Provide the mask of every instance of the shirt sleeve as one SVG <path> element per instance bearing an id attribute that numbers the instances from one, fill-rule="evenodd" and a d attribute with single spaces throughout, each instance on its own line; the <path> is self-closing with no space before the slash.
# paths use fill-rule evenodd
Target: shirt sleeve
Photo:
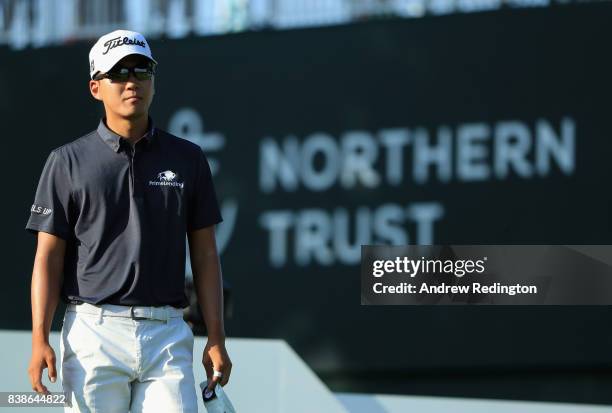
<path id="1" fill-rule="evenodd" d="M 188 231 L 192 231 L 210 226 L 222 222 L 222 218 L 216 196 L 209 164 L 203 152 L 200 149 L 197 169 L 197 173 L 194 190 L 190 200 L 187 227 Z"/>
<path id="2" fill-rule="evenodd" d="M 57 236 L 67 240 L 72 232 L 69 223 L 69 209 L 71 196 L 69 179 L 66 168 L 59 154 L 54 150 L 49 156 L 44 167 L 41 175 L 33 204 L 30 209 L 30 216 L 25 229 L 35 234 L 40 231 L 46 232 Z"/>

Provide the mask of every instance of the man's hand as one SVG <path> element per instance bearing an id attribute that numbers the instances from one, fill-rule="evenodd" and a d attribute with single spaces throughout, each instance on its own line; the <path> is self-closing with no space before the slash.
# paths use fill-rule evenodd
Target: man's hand
<path id="1" fill-rule="evenodd" d="M 225 347 L 224 343 L 208 341 L 203 352 L 203 357 L 202 362 L 206 371 L 208 383 L 208 390 L 213 390 L 218 381 L 223 386 L 228 383 L 232 367 L 231 361 Z M 222 373 L 222 377 L 214 377 L 213 370 L 219 371 Z"/>
<path id="2" fill-rule="evenodd" d="M 51 382 L 55 382 L 57 377 L 56 364 L 56 358 L 54 350 L 48 343 L 42 342 L 38 343 L 34 343 L 32 347 L 32 355 L 29 366 L 28 371 L 32 389 L 38 393 L 49 394 L 47 387 L 42 384 L 42 371 L 46 368 L 48 368 L 48 376 Z"/>
<path id="3" fill-rule="evenodd" d="M 39 393 L 49 394 L 48 389 L 42 383 L 41 378 L 43 369 L 48 368 L 48 375 L 51 382 L 55 382 L 57 377 L 55 352 L 49 344 L 49 334 L 53 318 L 59 299 L 61 286 L 63 282 L 63 271 L 66 241 L 58 236 L 40 231 L 38 235 L 38 240 L 31 285 L 32 321 L 32 355 L 28 369 L 28 373 L 33 390 Z"/>
<path id="4" fill-rule="evenodd" d="M 208 338 L 203 354 L 202 362 L 206 371 L 208 382 L 208 390 L 213 390 L 218 382 L 222 386 L 228 383 L 231 372 L 232 364 L 225 347 L 225 335 L 223 319 L 223 297 L 221 268 L 216 245 L 214 226 L 211 226 L 192 231 L 188 235 L 195 291 L 200 305 L 200 309 L 206 323 Z M 220 377 L 214 375 L 214 370 L 221 372 L 222 376 Z"/>

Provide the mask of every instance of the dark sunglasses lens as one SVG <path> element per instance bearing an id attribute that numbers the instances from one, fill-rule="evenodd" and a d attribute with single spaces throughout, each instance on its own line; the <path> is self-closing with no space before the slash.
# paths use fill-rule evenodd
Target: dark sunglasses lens
<path id="1" fill-rule="evenodd" d="M 121 69 L 111 71 L 107 73 L 108 76 L 110 80 L 115 81 L 123 82 L 128 80 L 129 76 L 129 70 L 125 68 L 121 68 Z"/>
<path id="2" fill-rule="evenodd" d="M 108 72 L 106 75 L 111 81 L 122 82 L 126 82 L 129 78 L 130 72 L 134 74 L 134 77 L 138 80 L 147 80 L 151 79 L 154 74 L 153 68 L 149 66 L 145 67 L 136 67 L 132 69 L 127 68 L 123 67 Z"/>
<path id="3" fill-rule="evenodd" d="M 134 68 L 134 74 L 137 80 L 148 80 L 152 78 L 153 72 L 148 68 Z"/>

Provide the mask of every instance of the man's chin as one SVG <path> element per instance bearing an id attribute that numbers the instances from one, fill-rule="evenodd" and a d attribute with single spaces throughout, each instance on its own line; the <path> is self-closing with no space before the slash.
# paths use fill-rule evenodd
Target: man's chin
<path id="1" fill-rule="evenodd" d="M 139 111 L 127 111 L 123 113 L 122 112 L 122 117 L 127 120 L 134 121 L 147 116 L 147 112 L 142 110 L 137 110 Z"/>

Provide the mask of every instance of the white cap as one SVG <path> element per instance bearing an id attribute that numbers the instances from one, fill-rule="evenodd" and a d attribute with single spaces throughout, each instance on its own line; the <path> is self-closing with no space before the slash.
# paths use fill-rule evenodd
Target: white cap
<path id="1" fill-rule="evenodd" d="M 118 62 L 126 56 L 133 54 L 138 54 L 146 57 L 156 64 L 158 63 L 153 59 L 149 45 L 143 35 L 137 32 L 125 30 L 117 30 L 100 37 L 91 49 L 89 54 L 90 70 L 90 77 L 92 80 L 97 73 L 106 73 Z"/>

